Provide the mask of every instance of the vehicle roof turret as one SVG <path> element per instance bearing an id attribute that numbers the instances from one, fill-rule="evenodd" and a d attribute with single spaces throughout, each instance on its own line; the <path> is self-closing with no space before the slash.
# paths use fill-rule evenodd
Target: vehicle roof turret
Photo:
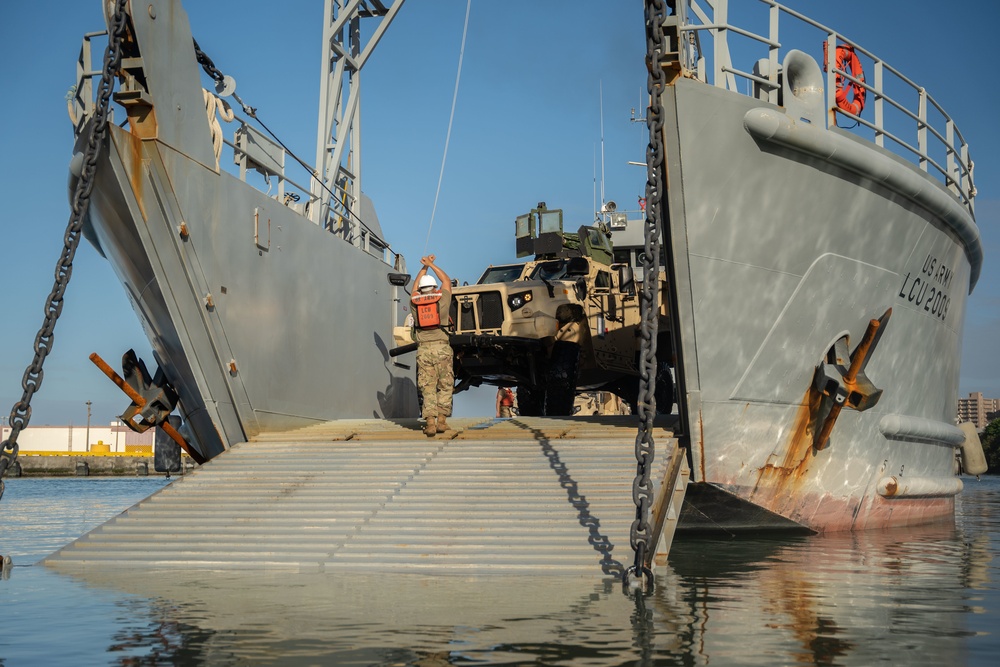
<path id="1" fill-rule="evenodd" d="M 603 223 L 592 226 L 582 225 L 575 234 L 563 231 L 563 211 L 559 209 L 548 209 L 545 202 L 539 202 L 536 208 L 525 214 L 517 217 L 515 223 L 516 249 L 518 258 L 534 255 L 536 260 L 577 257 L 588 257 L 602 264 L 609 265 L 613 262 L 613 249 L 609 231 Z"/>

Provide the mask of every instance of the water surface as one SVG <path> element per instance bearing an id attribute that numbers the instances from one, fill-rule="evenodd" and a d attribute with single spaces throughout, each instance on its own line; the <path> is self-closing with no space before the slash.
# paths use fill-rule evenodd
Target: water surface
<path id="1" fill-rule="evenodd" d="M 0 665 L 441 665 L 508 664 L 599 665 L 644 664 L 669 665 L 994 665 L 1000 646 L 994 627 L 1000 618 L 1000 478 L 967 479 L 954 524 L 919 529 L 766 540 L 683 540 L 675 543 L 668 566 L 657 573 L 655 591 L 649 598 L 626 596 L 617 581 L 527 574 L 519 577 L 430 577 L 374 571 L 351 577 L 295 573 L 124 570 L 96 568 L 68 576 L 38 564 L 43 557 L 168 483 L 159 478 L 99 479 L 11 479 L 0 507 L 0 553 L 13 555 L 16 566 L 0 587 Z"/>

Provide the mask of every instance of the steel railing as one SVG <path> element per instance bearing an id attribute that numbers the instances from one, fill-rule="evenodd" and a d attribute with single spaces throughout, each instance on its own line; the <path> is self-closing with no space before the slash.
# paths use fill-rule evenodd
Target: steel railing
<path id="1" fill-rule="evenodd" d="M 831 126 L 841 118 L 853 123 L 852 129 L 877 145 L 911 162 L 938 180 L 974 215 L 975 190 L 969 147 L 959 129 L 941 105 L 923 88 L 858 43 L 790 8 L 772 0 L 741 0 L 737 4 L 725 0 L 680 0 L 675 4 L 678 27 L 678 57 L 682 74 L 731 91 L 758 96 L 777 105 L 780 86 L 780 55 L 793 48 L 819 55 L 816 60 L 823 63 L 825 53 L 826 98 Z M 857 116 L 839 107 L 835 101 L 837 76 L 864 88 L 871 102 Z M 871 72 L 871 78 L 862 80 L 836 67 L 836 47 L 853 46 L 865 72 Z M 767 26 L 755 30 L 745 25 Z M 746 89 L 740 90 L 740 81 L 746 82 Z"/>
<path id="2" fill-rule="evenodd" d="M 231 150 L 232 164 L 226 171 L 252 185 L 247 178 L 248 172 L 261 173 L 268 188 L 256 187 L 270 196 L 272 187 L 269 178 L 274 177 L 277 182 L 275 199 L 293 207 L 299 214 L 309 217 L 311 208 L 318 204 L 318 199 L 308 187 L 288 177 L 285 170 L 286 158 L 295 158 L 282 147 L 276 148 L 281 158 L 277 161 L 280 166 L 267 168 L 265 173 L 259 169 L 247 168 L 248 153 L 235 142 L 236 133 L 242 128 L 254 128 L 246 119 L 234 113 L 230 136 L 223 137 L 223 144 Z M 323 224 L 324 228 L 391 266 L 398 264 L 398 256 L 385 241 L 365 226 L 354 214 L 358 204 L 351 201 L 344 189 L 336 185 L 332 188 L 340 195 L 332 197 L 329 213 Z M 95 58 L 100 58 L 104 50 L 92 48 L 95 38 L 107 37 L 107 30 L 84 34 L 76 66 L 77 82 L 66 97 L 70 119 L 74 127 L 74 135 L 79 136 L 95 108 L 95 92 L 93 81 L 101 76 L 101 70 L 95 66 Z M 307 181 L 313 177 L 314 169 L 300 164 L 296 159 L 290 159 L 287 164 L 298 165 Z M 114 122 L 114 106 L 109 111 L 109 122 Z M 226 162 L 220 159 L 220 165 Z"/>

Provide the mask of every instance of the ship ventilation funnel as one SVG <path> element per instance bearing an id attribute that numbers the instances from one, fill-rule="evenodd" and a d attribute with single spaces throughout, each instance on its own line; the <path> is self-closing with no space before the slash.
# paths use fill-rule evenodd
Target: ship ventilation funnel
<path id="1" fill-rule="evenodd" d="M 825 127 L 825 103 L 823 75 L 817 62 L 810 56 L 800 50 L 791 50 L 786 56 L 783 62 L 782 98 L 788 115 L 793 121 L 803 121 Z"/>

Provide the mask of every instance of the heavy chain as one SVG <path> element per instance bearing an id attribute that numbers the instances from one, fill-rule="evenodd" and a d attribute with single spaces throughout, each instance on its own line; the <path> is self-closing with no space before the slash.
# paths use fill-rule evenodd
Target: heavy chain
<path id="1" fill-rule="evenodd" d="M 23 396 L 13 407 L 9 420 L 12 429 L 8 439 L 0 445 L 0 498 L 2 498 L 4 487 L 2 479 L 8 468 L 16 459 L 19 450 L 17 439 L 20 433 L 28 424 L 31 414 L 31 399 L 40 388 L 43 378 L 43 364 L 53 345 L 55 324 L 63 308 L 65 292 L 72 274 L 72 265 L 79 242 L 93 187 L 99 153 L 107 133 L 107 120 L 114 77 L 119 68 L 121 57 L 121 44 L 126 25 L 125 0 L 116 0 L 115 10 L 111 20 L 108 43 L 104 56 L 103 73 L 98 89 L 96 108 L 89 137 L 84 154 L 82 171 L 73 196 L 72 209 L 64 237 L 64 246 L 55 270 L 55 281 L 45 306 L 45 317 L 34 343 L 35 354 L 22 379 Z"/>
<path id="2" fill-rule="evenodd" d="M 625 571 L 625 584 L 633 577 L 645 579 L 647 590 L 652 588 L 652 573 L 646 563 L 650 552 L 654 547 L 648 517 L 653 498 L 650 476 L 654 456 L 653 423 L 655 414 L 656 356 L 658 325 L 658 280 L 660 268 L 660 230 L 663 217 L 663 165 L 664 159 L 662 141 L 663 111 L 660 101 L 667 80 L 660 64 L 665 50 L 662 26 L 666 15 L 665 0 L 645 0 L 645 18 L 647 53 L 647 89 L 650 96 L 650 105 L 647 115 L 649 138 L 646 153 L 647 168 L 645 236 L 642 258 L 643 278 L 640 300 L 641 315 L 640 380 L 638 405 L 639 425 L 635 443 L 637 471 L 632 490 L 636 511 L 630 534 L 630 544 L 635 553 L 634 564 Z"/>
<path id="3" fill-rule="evenodd" d="M 209 77 L 218 84 L 217 91 L 220 87 L 224 87 L 226 76 L 215 64 L 211 57 L 202 51 L 197 41 L 193 39 L 193 45 L 197 61 Z M 256 109 L 245 103 L 235 92 L 235 90 L 231 90 L 228 94 L 234 98 L 241 106 L 244 112 L 250 117 L 255 119 L 290 155 L 302 164 L 309 172 L 312 169 L 300 161 L 263 123 L 256 115 Z"/>
<path id="4" fill-rule="evenodd" d="M 216 82 L 222 82 L 226 76 L 216 67 L 212 59 L 200 49 L 197 40 L 193 40 L 193 44 L 197 62 L 202 65 L 205 72 Z"/>

